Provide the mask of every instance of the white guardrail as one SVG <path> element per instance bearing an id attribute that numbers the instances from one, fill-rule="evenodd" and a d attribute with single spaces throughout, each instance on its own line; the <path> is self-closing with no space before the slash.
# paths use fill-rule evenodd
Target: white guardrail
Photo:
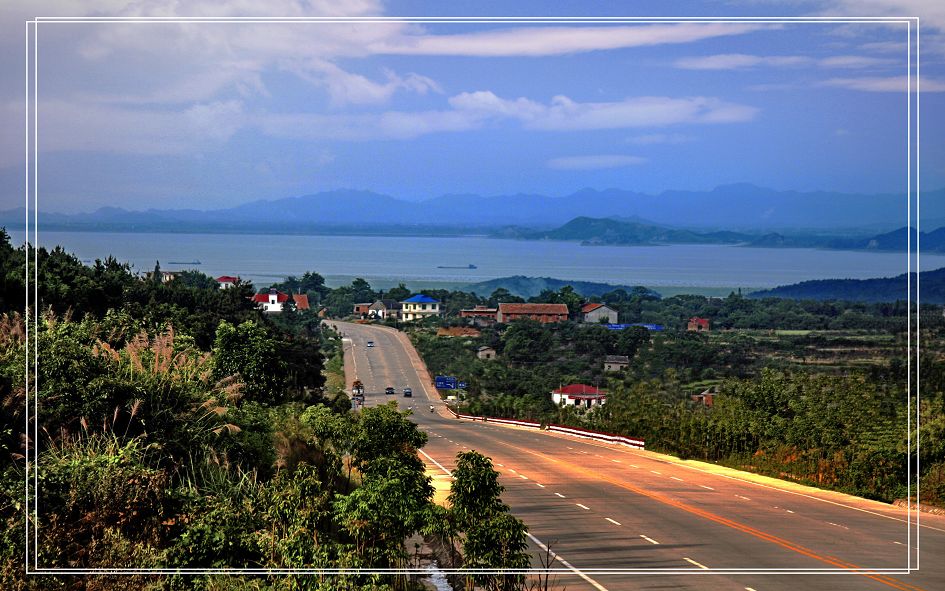
<path id="1" fill-rule="evenodd" d="M 644 450 L 644 440 L 636 438 L 584 429 L 551 424 L 547 426 L 547 430 L 561 433 L 581 438 L 603 441 L 624 445 L 636 449 Z M 540 429 L 542 424 L 535 422 L 510 419 L 459 414 L 447 406 L 447 408 L 456 418 L 466 420 L 498 423 Z"/>

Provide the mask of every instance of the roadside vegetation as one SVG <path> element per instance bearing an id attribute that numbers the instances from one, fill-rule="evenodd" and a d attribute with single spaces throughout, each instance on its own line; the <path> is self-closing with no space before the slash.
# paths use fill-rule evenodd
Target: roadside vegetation
<path id="1" fill-rule="evenodd" d="M 637 325 L 615 331 L 602 326 L 572 322 L 544 324 L 529 320 L 483 327 L 478 336 L 436 337 L 436 328 L 466 323 L 456 313 L 461 308 L 523 300 L 499 289 L 486 299 L 468 293 L 423 291 L 445 303 L 446 316 L 400 326 L 407 329 L 433 375 L 454 375 L 469 385 L 460 395 L 460 408 L 473 414 L 520 418 L 596 429 L 645 439 L 648 449 L 704 460 L 890 502 L 908 496 L 908 471 L 922 477 L 922 502 L 945 506 L 945 324 L 940 306 L 923 305 L 911 319 L 920 323 L 920 356 L 916 352 L 913 332 L 913 363 L 917 360 L 923 388 L 920 402 L 914 379 L 908 380 L 908 307 L 905 302 L 869 303 L 749 299 L 734 293 L 725 298 L 678 296 L 662 299 L 643 288 L 629 292 L 620 290 L 595 298 L 618 310 L 620 322 L 659 324 L 664 330 L 651 331 Z M 608 390 L 605 406 L 589 410 L 554 406 L 550 391 L 577 382 Z M 574 317 L 584 299 L 567 286 L 555 292 L 548 291 L 528 301 L 567 304 Z M 606 355 L 628 356 L 630 365 L 621 372 L 604 373 L 603 363 Z M 711 319 L 711 332 L 687 332 L 686 321 L 694 315 Z M 921 431 L 909 430 L 909 412 L 919 407 Z M 478 359 L 477 350 L 484 345 L 497 351 L 496 359 Z M 909 455 L 909 441 L 921 437 L 921 456 Z M 712 394 L 712 406 L 691 397 L 707 391 Z"/>
<path id="2" fill-rule="evenodd" d="M 193 271 L 166 283 L 137 277 L 114 258 L 87 266 L 63 251 L 15 249 L 0 230 L 0 439 L 6 459 L 0 477 L 0 588 L 13 590 L 186 589 L 227 590 L 245 589 L 294 590 L 416 589 L 419 584 L 405 574 L 285 575 L 246 577 L 219 575 L 52 575 L 24 577 L 26 518 L 39 538 L 31 553 L 41 568 L 255 568 L 364 569 L 403 568 L 414 564 L 404 542 L 416 533 L 455 544 L 457 565 L 520 566 L 527 563 L 524 525 L 506 512 L 489 459 L 471 454 L 461 456 L 450 510 L 433 504 L 433 489 L 417 454 L 428 438 L 395 404 L 350 412 L 350 401 L 338 387 L 340 348 L 336 335 L 322 328 L 313 313 L 288 309 L 278 315 L 262 315 L 250 303 L 251 284 L 221 290 L 213 279 Z M 38 260 L 38 306 L 25 317 L 25 257 Z M 487 589 L 521 589 L 528 583 L 521 577 L 481 576 L 474 581 Z M 35 516 L 25 514 L 24 483 L 36 473 Z M 25 429 L 27 386 L 37 399 L 36 430 Z M 23 375 L 36 353 L 36 371 Z"/>

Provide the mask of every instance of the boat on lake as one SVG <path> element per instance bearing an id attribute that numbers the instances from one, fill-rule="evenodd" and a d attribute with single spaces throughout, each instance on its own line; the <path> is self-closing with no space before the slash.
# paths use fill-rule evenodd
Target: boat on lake
<path id="1" fill-rule="evenodd" d="M 479 268 L 475 265 L 473 264 L 469 264 L 465 266 L 439 266 L 436 268 L 441 269 L 475 269 Z"/>
<path id="2" fill-rule="evenodd" d="M 176 265 L 199 265 L 202 263 L 198 260 L 194 260 L 196 261 L 183 262 L 177 261 L 170 261 L 169 264 Z"/>

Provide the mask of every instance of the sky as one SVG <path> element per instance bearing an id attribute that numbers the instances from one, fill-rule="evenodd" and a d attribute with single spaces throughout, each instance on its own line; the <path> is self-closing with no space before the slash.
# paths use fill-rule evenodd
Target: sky
<path id="1" fill-rule="evenodd" d="M 742 181 L 781 190 L 905 194 L 907 171 L 907 33 L 905 24 L 753 23 L 724 22 L 632 23 L 417 22 L 386 21 L 342 23 L 40 23 L 38 36 L 39 206 L 42 211 L 81 212 L 103 207 L 211 209 L 345 188 L 370 190 L 413 201 L 449 194 L 512 195 L 522 193 L 564 196 L 584 188 L 619 188 L 650 193 L 676 189 L 703 190 Z M 443 7 L 439 2 L 275 0 L 260 7 L 243 0 L 176 2 L 110 0 L 98 2 L 7 2 L 0 5 L 0 183 L 0 210 L 24 205 L 24 20 L 34 16 L 416 16 L 918 16 L 922 19 L 921 180 L 925 189 L 945 187 L 945 2 L 862 0 L 609 3 L 587 13 L 585 3 L 487 2 Z"/>

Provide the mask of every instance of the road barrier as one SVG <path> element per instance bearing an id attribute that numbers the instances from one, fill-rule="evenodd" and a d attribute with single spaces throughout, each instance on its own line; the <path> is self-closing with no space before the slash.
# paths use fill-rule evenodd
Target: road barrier
<path id="1" fill-rule="evenodd" d="M 547 426 L 547 430 L 577 437 L 602 441 L 624 445 L 632 448 L 641 450 L 645 448 L 645 443 L 643 439 L 572 427 L 552 424 Z M 450 413 L 457 419 L 515 425 L 530 428 L 541 429 L 541 424 L 536 422 L 492 417 L 460 414 L 447 406 Z"/>

